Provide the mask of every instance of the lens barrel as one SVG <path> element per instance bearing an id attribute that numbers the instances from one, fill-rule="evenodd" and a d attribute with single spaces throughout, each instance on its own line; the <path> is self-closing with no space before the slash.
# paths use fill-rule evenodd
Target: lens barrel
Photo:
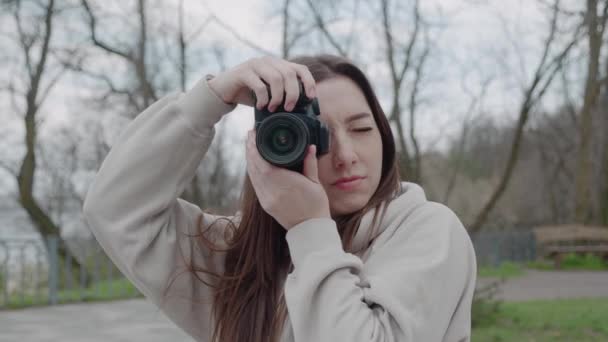
<path id="1" fill-rule="evenodd" d="M 308 127 L 303 120 L 296 115 L 285 113 L 277 113 L 268 117 L 258 126 L 256 134 L 256 144 L 262 157 L 271 163 L 281 167 L 290 168 L 296 166 L 304 160 L 307 146 L 310 144 L 311 136 Z"/>

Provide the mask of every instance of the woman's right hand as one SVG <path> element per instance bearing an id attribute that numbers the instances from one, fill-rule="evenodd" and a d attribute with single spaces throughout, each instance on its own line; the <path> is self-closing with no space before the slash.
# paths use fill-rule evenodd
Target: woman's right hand
<path id="1" fill-rule="evenodd" d="M 252 106 L 261 109 L 268 105 L 268 110 L 272 112 L 283 103 L 283 96 L 285 96 L 284 109 L 291 112 L 299 97 L 299 89 L 298 78 L 302 81 L 307 97 L 312 99 L 316 96 L 315 87 L 316 83 L 309 70 L 305 65 L 297 64 L 276 57 L 266 56 L 264 57 L 250 59 L 217 75 L 207 82 L 209 86 L 224 102 L 232 104 L 237 103 Z M 255 104 L 251 91 L 255 93 L 258 102 Z M 268 93 L 267 84 L 270 91 Z"/>

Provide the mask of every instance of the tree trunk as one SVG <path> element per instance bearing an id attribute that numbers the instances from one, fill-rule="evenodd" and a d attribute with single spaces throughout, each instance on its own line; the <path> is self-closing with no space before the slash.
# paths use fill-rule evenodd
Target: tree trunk
<path id="1" fill-rule="evenodd" d="M 601 193 L 601 200 L 600 208 L 601 224 L 608 227 L 608 135 L 604 134 L 603 137 L 603 170 L 602 174 L 604 175 L 603 184 L 603 189 Z M 608 63 L 606 63 L 606 68 L 604 76 L 603 87 L 602 111 L 604 132 L 608 132 Z"/>
<path id="2" fill-rule="evenodd" d="M 598 0 L 587 0 L 587 7 L 586 20 L 588 36 L 589 51 L 589 55 L 583 107 L 580 116 L 579 137 L 580 141 L 578 157 L 578 165 L 576 177 L 576 196 L 575 217 L 577 222 L 585 224 L 590 222 L 592 218 L 591 187 L 592 170 L 591 161 L 591 145 L 593 134 L 593 130 L 592 115 L 596 105 L 600 89 L 600 83 L 598 79 L 599 73 L 599 61 L 602 44 L 602 33 L 599 28 L 597 12 Z"/>
<path id="3" fill-rule="evenodd" d="M 600 208 L 601 224 L 608 227 L 608 137 L 604 136 L 604 165 L 602 169 L 604 177 L 604 187 L 602 191 L 601 203 Z M 605 130 L 605 132 L 608 132 L 608 125 L 607 123 Z M 607 122 L 608 123 L 608 120 L 604 120 Z"/>
<path id="4" fill-rule="evenodd" d="M 25 139 L 26 147 L 26 154 L 22 162 L 17 179 L 19 190 L 19 202 L 27 213 L 35 228 L 38 232 L 45 243 L 44 245 L 49 253 L 49 248 L 46 243 L 49 237 L 53 236 L 59 238 L 58 252 L 60 260 L 65 264 L 65 260 L 69 258 L 71 268 L 75 270 L 74 275 L 75 279 L 80 279 L 79 275 L 81 270 L 88 274 L 86 269 L 70 251 L 61 236 L 59 227 L 55 224 L 47 213 L 40 206 L 33 196 L 33 186 L 35 178 L 36 160 L 35 148 L 36 144 L 36 125 L 35 121 L 36 113 L 38 109 L 36 105 L 31 99 L 35 98 L 36 91 L 32 90 L 28 93 L 27 112 L 25 118 L 26 135 Z M 86 285 L 90 284 L 90 277 L 86 276 Z"/>
<path id="5" fill-rule="evenodd" d="M 49 0 L 44 19 L 44 31 L 41 36 L 33 37 L 42 41 L 37 62 L 31 58 L 31 47 L 36 40 L 24 34 L 21 26 L 23 22 L 19 14 L 20 8 L 15 9 L 16 18 L 19 29 L 19 39 L 25 55 L 26 68 L 32 72 L 28 74 L 28 87 L 25 97 L 26 106 L 24 116 L 26 153 L 22 161 L 17 177 L 19 193 L 19 201 L 42 238 L 46 242 L 48 237 L 55 236 L 60 240 L 58 252 L 60 260 L 64 260 L 70 256 L 71 266 L 79 273 L 81 266 L 77 259 L 69 250 L 60 235 L 60 229 L 38 203 L 33 196 L 33 188 L 35 179 L 36 159 L 36 115 L 44 98 L 42 94 L 46 94 L 53 85 L 53 82 L 46 89 L 41 91 L 41 82 L 47 63 L 50 52 L 50 43 L 53 30 L 53 17 L 55 13 L 54 0 Z M 45 242 L 45 247 L 48 252 L 48 247 Z M 86 272 L 85 267 L 81 268 Z"/>

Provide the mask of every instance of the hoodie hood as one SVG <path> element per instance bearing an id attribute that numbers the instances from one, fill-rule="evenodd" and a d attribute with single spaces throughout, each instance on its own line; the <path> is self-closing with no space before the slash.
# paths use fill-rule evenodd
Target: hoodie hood
<path id="1" fill-rule="evenodd" d="M 353 242 L 353 250 L 357 252 L 363 251 L 369 246 L 369 242 L 376 239 L 379 236 L 385 232 L 390 233 L 386 230 L 395 230 L 404 219 L 417 207 L 427 202 L 425 193 L 422 187 L 415 183 L 409 182 L 401 182 L 400 188 L 394 198 L 388 201 L 388 206 L 384 218 L 380 217 L 380 225 L 376 231 L 371 236 L 371 240 L 369 235 L 372 228 L 372 222 L 376 209 L 371 209 L 363 216 L 358 230 L 355 235 Z"/>

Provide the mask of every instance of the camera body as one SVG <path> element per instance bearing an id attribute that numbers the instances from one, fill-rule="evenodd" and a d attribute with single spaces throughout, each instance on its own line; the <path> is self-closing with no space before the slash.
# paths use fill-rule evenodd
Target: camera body
<path id="1" fill-rule="evenodd" d="M 309 99 L 305 94 L 302 83 L 300 81 L 300 95 L 294 108 L 290 111 L 285 111 L 283 102 L 274 112 L 269 112 L 265 106 L 262 110 L 254 109 L 255 115 L 256 145 L 261 156 L 271 164 L 301 173 L 303 169 L 303 164 L 308 146 L 314 143 L 317 147 L 316 156 L 318 157 L 328 152 L 330 145 L 330 136 L 328 126 L 318 119 L 320 112 L 317 98 Z"/>

